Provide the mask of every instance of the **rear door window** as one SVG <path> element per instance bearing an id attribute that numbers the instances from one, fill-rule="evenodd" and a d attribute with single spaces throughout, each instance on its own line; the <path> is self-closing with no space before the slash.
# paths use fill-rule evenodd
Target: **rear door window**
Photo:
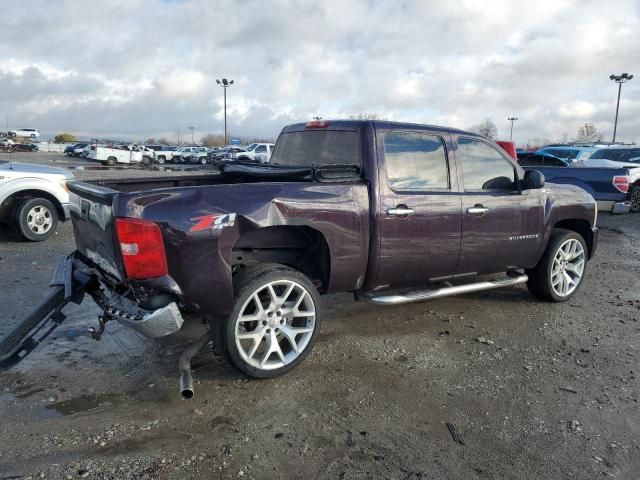
<path id="1" fill-rule="evenodd" d="M 384 136 L 384 151 L 388 182 L 392 189 L 401 191 L 406 190 L 424 190 L 450 189 L 448 166 L 445 147 L 441 137 L 423 132 L 397 131 L 391 131 Z"/>

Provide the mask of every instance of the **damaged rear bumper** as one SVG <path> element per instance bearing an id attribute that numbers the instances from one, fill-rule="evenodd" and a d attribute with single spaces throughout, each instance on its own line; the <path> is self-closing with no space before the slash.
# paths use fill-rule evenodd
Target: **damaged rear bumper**
<path id="1" fill-rule="evenodd" d="M 106 321 L 115 320 L 151 338 L 161 338 L 176 332 L 182 327 L 184 319 L 174 298 L 167 295 L 162 296 L 163 302 L 151 310 L 142 308 L 136 301 L 123 294 L 119 294 L 116 287 L 101 271 L 84 260 L 76 252 L 60 260 L 50 284 L 51 290 L 47 298 L 17 325 L 11 333 L 0 340 L 0 369 L 9 368 L 20 362 L 60 325 L 66 317 L 62 310 L 70 302 L 80 304 L 87 293 L 104 312 L 99 318 L 100 330 L 93 333 L 94 338 L 99 339 Z"/>

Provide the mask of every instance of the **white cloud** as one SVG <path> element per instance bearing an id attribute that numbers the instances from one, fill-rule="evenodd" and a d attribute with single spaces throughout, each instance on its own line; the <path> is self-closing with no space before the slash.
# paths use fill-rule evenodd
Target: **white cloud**
<path id="1" fill-rule="evenodd" d="M 613 8 L 594 0 L 539 0 L 535 2 L 514 2 L 506 0 L 407 1 L 331 0 L 320 2 L 285 0 L 236 2 L 229 0 L 168 2 L 159 0 L 39 2 L 28 0 L 3 21 L 0 40 L 0 70 L 0 113 L 7 113 L 14 125 L 32 125 L 44 132 L 75 131 L 93 135 L 151 136 L 194 125 L 200 133 L 222 131 L 222 91 L 214 80 L 225 76 L 236 81 L 229 91 L 228 113 L 231 130 L 238 134 L 275 135 L 285 123 L 307 120 L 315 115 L 344 117 L 356 112 L 374 112 L 391 119 L 443 124 L 463 128 L 492 117 L 502 135 L 508 134 L 507 115 L 519 116 L 513 135 L 522 142 L 535 137 L 555 139 L 566 133 L 571 137 L 584 122 L 594 121 L 607 136 L 612 132 L 616 90 L 608 75 L 632 70 L 640 64 L 640 22 L 638 4 L 632 0 L 620 0 Z M 618 137 L 627 140 L 640 140 L 640 77 L 624 86 Z"/>

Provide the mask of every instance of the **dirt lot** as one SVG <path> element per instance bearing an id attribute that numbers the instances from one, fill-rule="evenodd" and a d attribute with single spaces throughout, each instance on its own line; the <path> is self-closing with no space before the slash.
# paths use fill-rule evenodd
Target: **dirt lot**
<path id="1" fill-rule="evenodd" d="M 250 381 L 206 352 L 195 359 L 196 394 L 191 403 L 179 399 L 177 363 L 182 348 L 202 330 L 197 324 L 180 333 L 179 340 L 150 341 L 112 323 L 100 343 L 87 336 L 86 327 L 96 325 L 96 309 L 88 302 L 68 309 L 70 316 L 49 341 L 13 371 L 0 374 L 0 479 L 29 478 L 141 479 L 146 478 L 399 478 L 403 479 L 600 478 L 637 479 L 640 471 L 640 426 L 638 364 L 640 345 L 640 216 L 600 216 L 601 244 L 581 292 L 567 304 L 548 304 L 535 301 L 522 286 L 402 307 L 380 308 L 339 294 L 324 298 L 325 318 L 316 348 L 300 367 L 278 380 Z M 44 295 L 57 258 L 74 249 L 70 225 L 65 223 L 56 236 L 41 244 L 25 244 L 12 232 L 0 229 L 0 336 Z M 465 444 L 455 443 L 445 423 L 453 423 Z"/>

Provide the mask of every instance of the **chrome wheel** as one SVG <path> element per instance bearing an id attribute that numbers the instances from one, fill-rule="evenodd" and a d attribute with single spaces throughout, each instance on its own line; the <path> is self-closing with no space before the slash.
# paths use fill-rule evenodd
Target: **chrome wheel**
<path id="1" fill-rule="evenodd" d="M 29 229 L 34 233 L 39 235 L 46 234 L 51 229 L 53 222 L 51 211 L 46 206 L 37 205 L 30 209 L 27 214 L 27 224 Z"/>
<path id="2" fill-rule="evenodd" d="M 553 290 L 558 296 L 563 297 L 571 295 L 581 282 L 583 275 L 586 261 L 585 252 L 581 242 L 575 239 L 568 239 L 560 245 L 554 257 L 551 272 L 551 283 Z"/>
<path id="3" fill-rule="evenodd" d="M 235 342 L 241 358 L 252 367 L 262 370 L 272 370 L 280 368 L 291 363 L 305 351 L 313 335 L 316 324 L 316 307 L 309 291 L 301 284 L 291 280 L 276 280 L 261 286 L 253 292 L 241 307 L 235 325 Z"/>

